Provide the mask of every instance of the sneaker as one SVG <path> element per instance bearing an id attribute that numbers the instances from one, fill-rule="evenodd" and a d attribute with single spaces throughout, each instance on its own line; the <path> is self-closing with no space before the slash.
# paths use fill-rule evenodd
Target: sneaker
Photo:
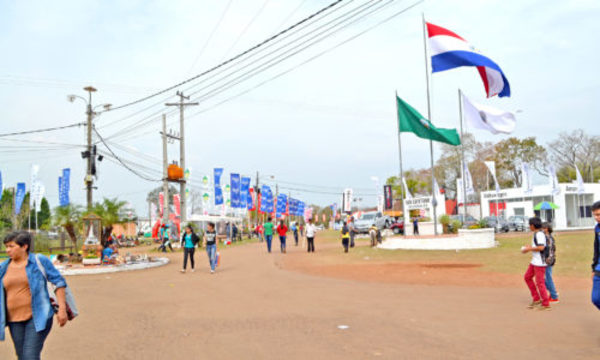
<path id="1" fill-rule="evenodd" d="M 187 270 L 183 269 L 179 271 L 182 273 L 185 273 L 186 271 Z"/>
<path id="2" fill-rule="evenodd" d="M 210 273 L 213 274 L 216 272 L 214 270 L 210 270 Z"/>
<path id="3" fill-rule="evenodd" d="M 553 309 L 548 305 L 549 306 L 540 306 L 536 308 L 536 310 L 541 311 L 549 311 Z"/>
<path id="4" fill-rule="evenodd" d="M 194 273 L 195 271 L 195 269 L 192 269 L 191 272 Z"/>
<path id="5" fill-rule="evenodd" d="M 539 306 L 541 306 L 542 303 L 541 300 L 537 300 L 539 301 L 532 301 L 528 306 L 529 309 L 533 309 Z"/>
<path id="6" fill-rule="evenodd" d="M 556 304 L 560 303 L 560 301 L 557 297 L 557 299 L 552 299 L 552 298 L 549 300 L 551 304 Z"/>

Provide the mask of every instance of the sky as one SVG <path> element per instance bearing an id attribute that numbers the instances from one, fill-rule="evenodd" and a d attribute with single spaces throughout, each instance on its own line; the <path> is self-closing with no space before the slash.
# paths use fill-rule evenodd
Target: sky
<path id="1" fill-rule="evenodd" d="M 258 170 L 261 182 L 278 183 L 281 190 L 309 203 L 325 205 L 340 201 L 341 190 L 352 187 L 365 206 L 375 204 L 375 176 L 382 181 L 398 173 L 398 147 L 394 92 L 426 115 L 427 106 L 422 18 L 456 32 L 501 66 L 511 85 L 512 97 L 487 99 L 477 71 L 468 67 L 431 75 L 432 122 L 438 127 L 459 128 L 458 88 L 475 101 L 518 112 L 515 137 L 535 136 L 544 146 L 561 132 L 584 128 L 594 135 L 597 122 L 600 71 L 594 62 L 600 54 L 596 35 L 600 29 L 600 2 L 591 0 L 567 1 L 471 1 L 427 0 L 350 41 L 346 41 L 414 3 L 406 0 L 378 1 L 373 4 L 389 5 L 257 75 L 214 94 L 226 81 L 218 71 L 137 105 L 99 114 L 94 120 L 95 127 L 117 155 L 150 178 L 160 179 L 162 150 L 160 134 L 162 112 L 168 115 L 169 128 L 178 132 L 178 112 L 162 104 L 176 101 L 175 90 L 182 90 L 201 105 L 186 108 L 186 158 L 195 182 L 216 167 L 224 167 L 226 178 L 230 172 L 251 176 L 253 184 Z M 334 0 L 106 1 L 36 1 L 0 2 L 0 46 L 4 50 L 0 62 L 0 105 L 2 109 L 2 133 L 66 125 L 85 121 L 85 101 L 67 102 L 69 93 L 86 97 L 83 87 L 91 84 L 99 90 L 93 96 L 92 105 L 125 104 L 186 80 L 245 50 L 330 3 Z M 5 187 L 28 180 L 31 164 L 38 164 L 51 206 L 58 204 L 57 180 L 62 168 L 71 167 L 71 201 L 84 204 L 85 161 L 80 156 L 85 139 L 83 127 L 51 132 L 0 138 L 0 169 Z M 131 203 L 139 214 L 147 214 L 146 194 L 160 183 L 143 180 L 107 157 L 100 165 L 94 198 L 117 197 Z M 406 133 L 402 137 L 404 168 L 426 168 L 430 165 L 429 143 Z M 297 33 L 319 35 L 318 26 L 370 2 L 366 0 L 342 1 L 329 16 Z M 244 63 L 231 65 L 238 76 L 261 64 L 257 58 L 280 45 L 276 45 Z M 508 137 L 476 131 L 474 136 L 481 141 L 498 141 Z M 179 159 L 179 144 L 168 145 L 169 161 Z M 213 96 L 196 99 L 210 89 Z M 434 159 L 441 154 L 435 145 Z"/>

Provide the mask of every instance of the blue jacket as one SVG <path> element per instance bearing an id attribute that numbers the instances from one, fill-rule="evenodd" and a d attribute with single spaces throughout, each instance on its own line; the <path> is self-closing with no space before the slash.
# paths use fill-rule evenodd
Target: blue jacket
<path id="1" fill-rule="evenodd" d="M 39 332 L 44 331 L 48 320 L 54 315 L 54 311 L 51 305 L 45 279 L 43 275 L 39 269 L 35 258 L 36 254 L 30 253 L 28 257 L 28 262 L 25 269 L 29 283 L 32 299 L 31 299 L 33 319 L 36 331 Z M 0 264 L 0 303 L 0 341 L 5 340 L 5 328 L 7 325 L 7 319 L 4 288 L 3 281 L 8 266 L 11 260 L 9 259 Z M 59 288 L 67 286 L 66 281 L 46 256 L 39 256 L 39 259 L 46 272 L 49 281 Z"/>
<path id="2" fill-rule="evenodd" d="M 596 225 L 594 235 L 594 254 L 592 266 L 592 271 L 599 272 L 600 272 L 600 266 L 599 262 L 600 252 L 600 223 Z"/>

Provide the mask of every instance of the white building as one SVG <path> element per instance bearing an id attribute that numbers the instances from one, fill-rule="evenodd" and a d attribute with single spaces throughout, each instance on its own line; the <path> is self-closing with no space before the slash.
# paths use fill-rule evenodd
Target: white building
<path id="1" fill-rule="evenodd" d="M 524 215 L 528 217 L 539 216 L 546 221 L 552 221 L 555 229 L 559 230 L 574 229 L 589 229 L 595 225 L 591 211 L 591 207 L 594 202 L 600 200 L 600 183 L 588 183 L 584 184 L 585 191 L 579 196 L 577 184 L 566 183 L 559 184 L 560 192 L 554 196 L 550 185 L 533 186 L 533 190 L 528 194 L 524 192 L 522 188 L 504 189 L 498 192 L 494 191 L 481 192 L 482 216 L 496 215 L 496 209 L 498 209 L 499 215 L 507 218 L 514 215 Z M 559 207 L 555 210 L 534 211 L 534 207 L 542 201 L 552 202 Z"/>

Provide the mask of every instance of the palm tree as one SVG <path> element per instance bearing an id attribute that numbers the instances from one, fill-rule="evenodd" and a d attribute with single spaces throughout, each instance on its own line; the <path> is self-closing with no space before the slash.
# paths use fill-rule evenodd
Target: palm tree
<path id="1" fill-rule="evenodd" d="M 86 214 L 93 213 L 101 218 L 103 227 L 101 243 L 104 244 L 112 232 L 114 223 L 115 224 L 123 223 L 123 219 L 121 217 L 121 211 L 123 207 L 128 203 L 124 201 L 120 201 L 116 198 L 112 199 L 104 198 L 102 202 L 94 204 L 94 205 L 90 211 L 86 212 Z"/>
<path id="2" fill-rule="evenodd" d="M 68 204 L 70 205 L 56 207 L 54 210 L 53 223 L 64 228 L 68 234 L 72 242 L 75 249 L 77 248 L 77 238 L 76 231 L 77 227 L 81 224 L 81 206 L 73 204 Z"/>

